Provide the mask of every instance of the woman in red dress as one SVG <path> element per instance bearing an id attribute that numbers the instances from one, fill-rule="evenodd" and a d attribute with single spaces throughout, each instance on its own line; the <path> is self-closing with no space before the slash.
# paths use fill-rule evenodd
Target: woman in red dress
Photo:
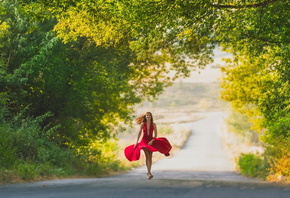
<path id="1" fill-rule="evenodd" d="M 137 138 L 136 144 L 126 147 L 124 151 L 126 158 L 130 161 L 135 161 L 140 159 L 140 150 L 142 149 L 144 152 L 146 160 L 146 165 L 148 173 L 147 174 L 148 179 L 151 179 L 153 176 L 151 172 L 152 162 L 152 153 L 158 151 L 166 156 L 170 156 L 169 151 L 170 151 L 172 147 L 167 139 L 163 137 L 157 138 L 157 127 L 155 123 L 153 122 L 153 118 L 152 113 L 148 112 L 144 115 L 143 115 L 136 119 L 136 123 L 140 124 L 140 129 Z M 140 142 L 139 143 L 140 137 L 142 137 Z"/>

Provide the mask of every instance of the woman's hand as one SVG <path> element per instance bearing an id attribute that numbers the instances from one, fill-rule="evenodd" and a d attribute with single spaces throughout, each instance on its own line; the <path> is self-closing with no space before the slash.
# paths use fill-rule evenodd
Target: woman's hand
<path id="1" fill-rule="evenodd" d="M 150 146 L 153 144 L 154 140 L 153 138 L 148 144 Z"/>

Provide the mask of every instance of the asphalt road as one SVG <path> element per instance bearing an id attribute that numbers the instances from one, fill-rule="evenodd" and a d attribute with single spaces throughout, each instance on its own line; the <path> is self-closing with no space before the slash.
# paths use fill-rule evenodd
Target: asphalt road
<path id="1" fill-rule="evenodd" d="M 167 198 L 176 197 L 181 198 L 185 197 L 210 198 L 242 198 L 246 197 L 253 198 L 273 198 L 277 197 L 282 198 L 290 198 L 290 186 L 277 185 L 240 176 L 235 171 L 234 165 L 227 157 L 220 140 L 220 127 L 223 117 L 223 113 L 209 113 L 206 118 L 188 125 L 192 130 L 192 134 L 183 149 L 173 156 L 157 162 L 153 164 L 152 171 L 155 177 L 149 181 L 146 177 L 146 168 L 142 167 L 128 172 L 128 173 L 107 178 L 83 179 L 74 179 L 46 181 L 32 183 L 5 185 L 0 186 L 0 198 L 102 198 L 146 198 L 150 197 Z"/>

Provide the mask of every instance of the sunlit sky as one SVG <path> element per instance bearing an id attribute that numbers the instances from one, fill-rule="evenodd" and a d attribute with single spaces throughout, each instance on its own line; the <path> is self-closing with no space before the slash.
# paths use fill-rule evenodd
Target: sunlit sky
<path id="1" fill-rule="evenodd" d="M 214 82 L 218 81 L 221 76 L 221 72 L 219 68 L 219 66 L 221 66 L 225 64 L 224 61 L 221 60 L 224 58 L 228 58 L 232 55 L 231 54 L 224 52 L 223 52 L 217 48 L 217 49 L 214 50 L 214 62 L 210 64 L 204 69 L 200 69 L 196 71 L 191 72 L 191 76 L 188 78 L 184 78 L 176 80 L 179 81 L 195 83 L 205 83 Z"/>

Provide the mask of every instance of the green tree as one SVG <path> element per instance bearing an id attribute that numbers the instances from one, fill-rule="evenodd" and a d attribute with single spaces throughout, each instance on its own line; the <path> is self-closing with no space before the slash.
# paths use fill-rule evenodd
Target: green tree
<path id="1" fill-rule="evenodd" d="M 234 54 L 234 58 L 230 60 L 228 66 L 223 68 L 224 74 L 222 85 L 223 89 L 222 94 L 222 98 L 232 103 L 235 108 L 241 112 L 245 113 L 250 117 L 250 121 L 254 123 L 255 129 L 259 131 L 265 144 L 267 157 L 270 162 L 273 175 L 280 175 L 289 176 L 289 160 L 284 160 L 289 158 L 290 149 L 289 148 L 289 116 L 290 97 L 289 82 L 290 78 L 289 67 L 289 32 L 289 21 L 287 15 L 289 12 L 289 1 L 276 1 L 253 1 L 253 4 L 245 3 L 221 6 L 226 9 L 225 14 L 219 22 L 217 38 L 221 40 L 221 45 L 230 52 Z"/>

